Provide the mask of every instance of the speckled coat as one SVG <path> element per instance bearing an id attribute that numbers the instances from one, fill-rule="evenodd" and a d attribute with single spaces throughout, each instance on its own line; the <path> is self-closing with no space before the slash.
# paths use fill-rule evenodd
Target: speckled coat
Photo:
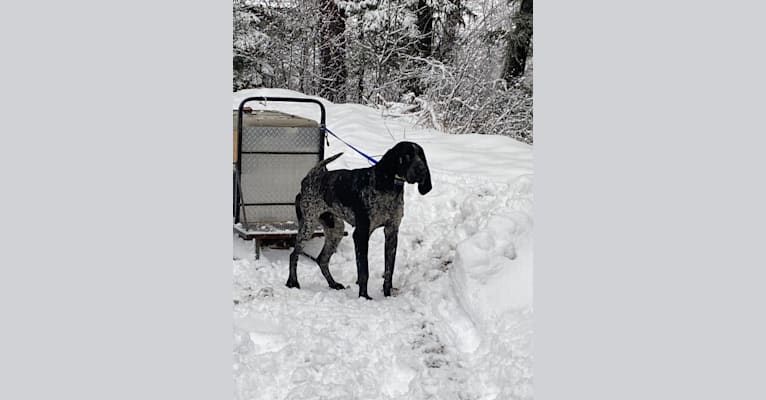
<path id="1" fill-rule="evenodd" d="M 331 289 L 341 289 L 346 288 L 334 280 L 328 268 L 330 258 L 336 250 L 344 231 L 343 220 L 356 227 L 353 234 L 358 276 L 359 296 L 367 298 L 368 265 L 367 256 L 369 236 L 377 228 L 384 227 L 385 241 L 385 266 L 383 292 L 385 296 L 390 296 L 397 244 L 398 228 L 402 218 L 404 205 L 403 188 L 405 183 L 417 183 L 419 192 L 424 195 L 432 189 L 429 169 L 423 149 L 414 142 L 400 142 L 386 153 L 376 165 L 361 169 L 328 171 L 325 166 L 339 157 L 342 153 L 333 156 L 317 164 L 302 181 L 301 191 L 296 198 L 296 211 L 298 218 L 298 231 L 295 248 L 290 257 L 290 273 L 286 286 L 300 288 L 297 277 L 297 263 L 299 255 L 303 253 L 303 242 L 308 239 L 318 223 L 322 225 L 325 235 L 325 245 L 316 260 Z"/>

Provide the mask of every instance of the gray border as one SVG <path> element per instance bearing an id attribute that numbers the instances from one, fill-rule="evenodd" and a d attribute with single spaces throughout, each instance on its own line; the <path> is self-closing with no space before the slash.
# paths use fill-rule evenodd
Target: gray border
<path id="1" fill-rule="evenodd" d="M 176 1 L 133 3 L 105 11 L 101 2 L 17 3 L 4 17 L 0 39 L 3 52 L 0 178 L 4 191 L 0 217 L 4 244 L 0 256 L 0 314 L 3 318 L 0 398 L 155 398 L 218 399 L 231 397 L 229 138 L 231 17 L 229 3 L 211 4 Z M 536 207 L 535 391 L 538 399 L 645 399 L 766 398 L 759 378 L 764 349 L 761 231 L 764 224 L 762 94 L 765 90 L 760 38 L 764 37 L 760 7 L 695 1 L 652 3 L 606 2 L 540 2 L 535 9 Z M 55 238 L 41 239 L 40 228 L 64 232 Z M 168 227 L 194 234 L 174 236 Z"/>
<path id="2" fill-rule="evenodd" d="M 0 253 L 0 313 L 3 327 L 0 342 L 0 398 L 115 399 L 225 399 L 233 397 L 231 346 L 231 8 L 230 2 L 144 1 L 113 4 L 92 1 L 19 3 L 2 12 L 0 43 L 3 50 L 1 139 L 2 205 L 0 209 L 3 243 Z"/>
<path id="3" fill-rule="evenodd" d="M 640 2 L 538 2 L 535 6 L 535 217 L 535 392 L 537 399 L 764 399 L 766 394 L 761 375 L 765 349 L 763 269 L 766 264 L 761 248 L 766 217 L 764 213 L 764 97 L 763 7 L 734 3 L 687 1 L 652 3 Z"/>

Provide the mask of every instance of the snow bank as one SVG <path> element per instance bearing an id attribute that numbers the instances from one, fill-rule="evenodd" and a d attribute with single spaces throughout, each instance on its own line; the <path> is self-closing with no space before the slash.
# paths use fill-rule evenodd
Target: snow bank
<path id="1" fill-rule="evenodd" d="M 493 201 L 507 201 L 506 207 L 492 207 L 474 199 L 466 199 L 462 207 L 465 219 L 475 221 L 476 231 L 457 245 L 455 262 L 450 276 L 461 304 L 478 326 L 490 324 L 510 312 L 521 310 L 532 306 L 532 270 L 531 235 L 532 219 L 530 213 L 520 210 L 514 210 L 512 203 L 518 201 L 521 195 L 531 202 L 530 183 L 528 177 L 522 177 L 515 185 L 516 189 L 511 191 L 516 196 Z"/>

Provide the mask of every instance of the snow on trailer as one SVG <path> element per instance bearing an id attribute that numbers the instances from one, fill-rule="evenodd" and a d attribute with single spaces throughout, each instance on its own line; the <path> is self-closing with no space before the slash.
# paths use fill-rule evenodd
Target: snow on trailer
<path id="1" fill-rule="evenodd" d="M 250 97 L 243 100 L 234 112 L 234 231 L 243 239 L 255 241 L 256 258 L 260 257 L 260 246 L 263 240 L 294 238 L 297 232 L 297 219 L 295 211 L 295 197 L 299 193 L 301 180 L 316 163 L 324 158 L 325 108 L 319 101 L 305 98 L 278 98 Z M 270 101 L 306 102 L 318 104 L 321 112 L 319 121 L 271 110 L 252 110 L 245 104 L 252 101 Z M 323 235 L 320 229 L 313 236 Z"/>

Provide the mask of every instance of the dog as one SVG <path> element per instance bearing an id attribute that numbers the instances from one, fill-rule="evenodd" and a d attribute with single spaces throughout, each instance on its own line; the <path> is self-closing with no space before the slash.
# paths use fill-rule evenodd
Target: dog
<path id="1" fill-rule="evenodd" d="M 359 297 L 370 299 L 367 292 L 368 274 L 368 243 L 371 232 L 383 226 L 385 237 L 385 266 L 383 292 L 387 298 L 391 293 L 399 226 L 403 215 L 404 199 L 404 183 L 417 184 L 419 193 L 425 196 L 432 188 L 430 172 L 424 151 L 418 144 L 404 141 L 397 144 L 386 152 L 379 162 L 373 166 L 361 169 L 328 171 L 326 165 L 340 157 L 340 153 L 320 162 L 308 172 L 301 182 L 301 191 L 296 197 L 296 214 L 298 218 L 298 229 L 295 246 L 289 261 L 289 277 L 285 286 L 292 288 L 300 288 L 297 276 L 297 264 L 299 256 L 303 253 L 303 245 L 319 223 L 323 226 L 325 243 L 316 261 L 330 288 L 339 290 L 346 288 L 333 279 L 328 267 L 331 258 L 344 234 L 344 221 L 355 227 L 353 234 L 359 291 Z"/>

